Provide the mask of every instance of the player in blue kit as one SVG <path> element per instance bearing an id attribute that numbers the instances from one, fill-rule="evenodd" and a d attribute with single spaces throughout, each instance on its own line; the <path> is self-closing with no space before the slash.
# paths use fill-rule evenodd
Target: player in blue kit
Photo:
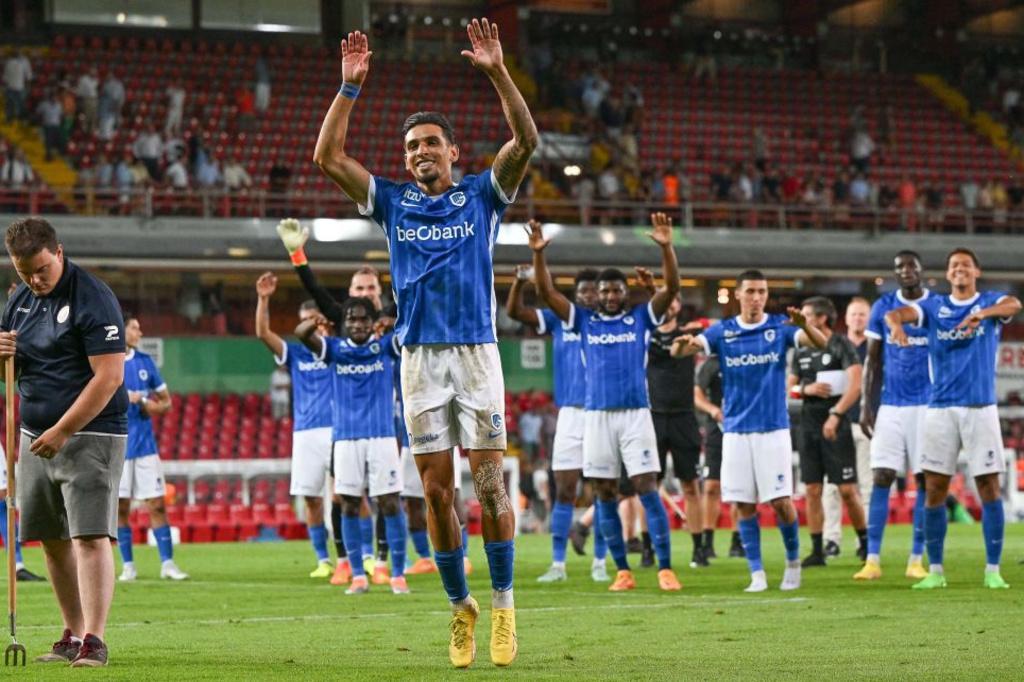
<path id="1" fill-rule="evenodd" d="M 393 399 L 394 363 L 400 354 L 392 332 L 373 338 L 373 325 L 378 316 L 375 306 L 368 298 L 352 297 L 343 304 L 343 315 L 346 338 L 324 337 L 317 331 L 327 320 L 319 313 L 299 324 L 295 335 L 321 360 L 330 364 L 333 380 L 334 421 L 332 430 L 335 490 L 342 497 L 343 531 L 352 567 L 352 583 L 346 594 L 360 594 L 368 591 L 369 584 L 359 551 L 359 515 L 364 489 L 376 500 L 384 519 L 392 566 L 390 583 L 393 594 L 405 594 L 409 591 L 405 578 L 406 524 L 399 497 L 402 488 L 401 465 L 396 437 Z"/>
<path id="2" fill-rule="evenodd" d="M 925 418 L 925 432 L 921 461 L 925 477 L 926 506 L 924 511 L 925 541 L 930 566 L 928 575 L 913 586 L 914 590 L 946 587 L 943 565 L 943 551 L 948 519 L 945 502 L 960 450 L 964 452 L 982 501 L 982 527 L 986 550 L 985 587 L 1001 590 L 1010 587 L 1001 576 L 999 567 L 1004 537 L 1004 511 L 998 476 L 1005 471 L 1002 436 L 996 404 L 995 367 L 1001 327 L 1021 310 L 1021 303 L 1016 297 L 995 291 L 977 291 L 977 281 L 981 275 L 980 263 L 971 249 L 957 248 L 948 255 L 946 277 L 952 288 L 950 295 L 934 295 L 886 313 L 885 321 L 895 342 L 903 347 L 910 344 L 904 325 L 910 322 L 927 330 L 932 389 Z"/>
<path id="3" fill-rule="evenodd" d="M 160 578 L 185 581 L 189 576 L 178 568 L 173 559 L 173 544 L 164 501 L 165 487 L 151 416 L 167 412 L 172 407 L 169 392 L 152 357 L 140 351 L 138 345 L 143 336 L 139 318 L 125 314 L 125 341 L 128 350 L 125 357 L 124 384 L 129 396 L 128 421 L 128 435 L 125 460 L 119 487 L 118 516 L 118 547 L 124 564 L 119 581 L 134 581 L 138 576 L 133 560 L 132 530 L 128 522 L 132 499 L 145 500 L 149 510 L 152 531 L 155 538 L 161 562 Z"/>
<path id="4" fill-rule="evenodd" d="M 544 583 L 562 581 L 567 578 L 565 560 L 577 491 L 583 468 L 583 451 L 585 380 L 580 334 L 565 323 L 551 309 L 538 309 L 524 305 L 522 299 L 523 285 L 530 280 L 532 268 L 518 265 L 507 303 L 507 312 L 511 318 L 536 329 L 539 334 L 551 334 L 553 342 L 554 403 L 559 408 L 551 459 L 555 483 L 555 502 L 551 513 L 552 565 L 537 581 Z M 591 311 L 597 303 L 597 270 L 584 269 L 577 273 L 574 285 L 576 305 Z M 595 581 L 607 580 L 604 558 L 593 560 L 592 576 Z"/>
<path id="5" fill-rule="evenodd" d="M 270 328 L 269 301 L 276 290 L 277 276 L 267 271 L 257 279 L 256 288 L 258 296 L 255 325 L 256 335 L 274 355 L 275 362 L 288 368 L 292 383 L 293 434 L 290 495 L 304 497 L 307 526 L 318 564 L 309 577 L 324 578 L 333 575 L 327 545 L 327 531 L 324 521 L 323 496 L 331 461 L 333 405 L 330 398 L 332 389 L 332 373 L 329 367 L 300 343 L 286 342 Z M 320 315 L 314 302 L 306 301 L 300 306 L 299 317 L 302 322 Z M 338 560 L 343 572 L 339 580 L 347 582 L 351 570 L 346 556 L 339 555 Z M 325 335 L 330 334 L 330 327 L 324 323 L 319 331 Z"/>
<path id="6" fill-rule="evenodd" d="M 827 345 L 824 335 L 809 324 L 798 309 L 789 307 L 788 316 L 764 312 L 769 295 L 767 279 L 759 270 L 747 270 L 738 277 L 735 295 L 740 307 L 740 314 L 711 326 L 700 335 L 679 337 L 675 342 L 671 353 L 677 357 L 701 352 L 718 355 L 722 379 L 724 410 L 721 479 L 722 501 L 737 503 L 739 517 L 738 526 L 751 574 L 751 582 L 745 592 L 760 592 L 767 589 L 767 578 L 762 562 L 757 507 L 758 502 L 769 502 L 774 509 L 785 547 L 787 563 L 780 590 L 799 589 L 801 578 L 797 513 L 792 503 L 792 449 L 786 400 L 787 348 L 806 344 L 822 350 Z"/>
<path id="7" fill-rule="evenodd" d="M 932 294 L 921 282 L 922 266 L 920 256 L 914 251 L 901 251 L 895 255 L 895 274 L 899 289 L 885 294 L 873 304 L 865 334 L 869 338 L 864 373 L 861 418 L 861 428 L 871 439 L 871 463 L 873 483 L 868 509 L 868 554 L 864 567 L 853 576 L 857 580 L 876 580 L 882 576 L 880 558 L 883 536 L 889 513 L 890 488 L 897 476 L 913 475 L 918 486 L 913 513 L 913 531 L 912 546 L 905 573 L 908 578 L 921 579 L 928 575 L 922 564 L 924 545 L 925 480 L 921 468 L 921 449 L 924 440 L 925 416 L 931 389 L 928 360 L 928 332 L 924 327 L 904 324 L 908 344 L 902 347 L 888 332 L 884 315 L 891 310 L 927 300 Z M 876 415 L 874 400 L 880 393 L 880 404 Z"/>
<path id="8" fill-rule="evenodd" d="M 402 350 L 402 389 L 412 448 L 423 481 L 435 561 L 454 613 L 450 625 L 449 655 L 454 667 L 468 667 L 475 658 L 475 625 L 480 611 L 466 584 L 459 525 L 453 507 L 452 446 L 460 444 L 469 457 L 476 493 L 482 507 L 482 525 L 492 584 L 490 659 L 498 666 L 509 665 L 518 653 L 512 585 L 514 550 L 514 511 L 503 482 L 502 460 L 506 444 L 504 420 L 504 385 L 496 342 L 492 252 L 502 214 L 514 198 L 539 138 L 526 104 L 505 67 L 496 24 L 475 19 L 466 26 L 472 49 L 461 53 L 488 77 L 498 94 L 513 136 L 499 149 L 491 169 L 453 183 L 451 168 L 460 156 L 453 129 L 443 114 L 422 111 L 409 117 L 403 127 L 404 162 L 414 181 L 400 184 L 372 175 L 345 151 L 349 117 L 369 69 L 368 37 L 355 31 L 341 41 L 343 84 L 324 120 L 313 160 L 384 232 L 389 246 L 392 284 L 398 311 L 395 333 Z"/>
<path id="9" fill-rule="evenodd" d="M 630 307 L 626 277 L 618 270 L 608 269 L 598 275 L 598 302 L 596 311 L 573 304 L 554 288 L 543 252 L 548 243 L 537 220 L 527 227 L 538 293 L 560 320 L 581 336 L 585 374 L 583 453 L 583 475 L 594 481 L 599 501 L 599 523 L 619 573 L 610 588 L 611 592 L 635 589 L 636 584 L 628 563 L 617 502 L 618 478 L 623 465 L 644 507 L 659 566 L 658 579 L 662 590 L 682 589 L 671 567 L 671 551 L 668 518 L 659 496 L 657 474 L 661 470 L 647 387 L 646 364 L 650 334 L 659 324 L 679 290 L 678 268 L 672 242 L 671 220 L 663 213 L 652 214 L 653 231 L 648 234 L 661 250 L 665 287 L 657 291 L 646 306 Z"/>

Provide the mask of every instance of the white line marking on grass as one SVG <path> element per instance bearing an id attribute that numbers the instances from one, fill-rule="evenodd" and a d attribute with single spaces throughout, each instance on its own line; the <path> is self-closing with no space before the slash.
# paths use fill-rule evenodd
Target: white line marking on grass
<path id="1" fill-rule="evenodd" d="M 127 629 L 141 627 L 162 627 L 179 625 L 194 626 L 214 626 L 290 622 L 308 622 L 405 617 L 412 615 L 435 616 L 450 616 L 450 610 L 407 610 L 396 612 L 380 612 L 337 614 L 318 614 L 287 616 L 261 616 L 215 619 L 158 621 L 112 622 L 107 624 L 107 629 Z M 793 597 L 777 599 L 729 599 L 683 604 L 675 600 L 655 602 L 541 607 L 521 607 L 516 610 L 519 614 L 605 610 L 642 610 L 669 608 L 691 605 L 703 607 L 734 606 L 745 604 L 784 604 L 808 602 L 809 598 Z M 54 625 L 20 625 L 19 630 L 32 630 L 55 629 Z M 589 595 L 593 593 L 579 593 Z"/>

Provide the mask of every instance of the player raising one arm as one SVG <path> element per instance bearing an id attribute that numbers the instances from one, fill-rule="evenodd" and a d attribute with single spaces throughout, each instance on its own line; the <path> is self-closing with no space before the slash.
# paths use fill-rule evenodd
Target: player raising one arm
<path id="1" fill-rule="evenodd" d="M 503 382 L 493 323 L 495 313 L 492 252 L 502 215 L 514 198 L 538 139 L 535 123 L 505 66 L 497 27 L 486 19 L 474 20 L 466 27 L 472 49 L 461 53 L 490 79 L 500 98 L 513 137 L 499 149 L 491 170 L 465 177 L 457 186 L 452 180 L 452 165 L 460 158 L 453 127 L 441 113 L 417 112 L 403 126 L 404 163 L 414 182 L 400 184 L 372 175 L 345 151 L 350 113 L 369 70 L 371 54 L 365 34 L 351 32 L 341 43 L 343 86 L 328 111 L 314 153 L 314 161 L 384 232 L 389 244 L 391 275 L 399 306 L 395 333 L 402 350 L 403 397 L 412 450 L 423 482 L 436 563 L 453 610 L 449 655 L 455 667 L 466 667 L 474 661 L 477 606 L 466 585 L 461 536 L 453 507 L 452 445 L 460 443 L 468 454 L 477 494 L 483 510 L 483 532 L 492 581 L 491 658 L 496 665 L 509 665 L 518 653 L 512 592 L 514 513 L 502 478 L 502 460 L 506 444 Z"/>

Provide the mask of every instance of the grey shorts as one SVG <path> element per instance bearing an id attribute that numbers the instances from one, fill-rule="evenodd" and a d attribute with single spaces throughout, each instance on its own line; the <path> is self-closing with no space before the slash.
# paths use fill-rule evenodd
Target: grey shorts
<path id="1" fill-rule="evenodd" d="M 57 455 L 51 459 L 42 458 L 30 452 L 29 448 L 34 439 L 23 431 L 16 473 L 17 502 L 21 510 L 21 541 L 65 539 L 89 536 L 103 536 L 116 537 L 119 484 L 123 468 L 127 438 L 123 436 L 99 434 L 77 434 L 71 437 Z"/>

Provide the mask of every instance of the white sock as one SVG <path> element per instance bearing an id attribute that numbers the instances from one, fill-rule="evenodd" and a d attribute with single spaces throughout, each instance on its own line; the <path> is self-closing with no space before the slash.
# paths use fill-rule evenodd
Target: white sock
<path id="1" fill-rule="evenodd" d="M 510 587 L 510 589 L 501 591 L 497 590 L 492 590 L 492 608 L 514 608 L 513 591 Z"/>
<path id="2" fill-rule="evenodd" d="M 134 563 L 133 561 L 123 562 L 123 568 L 134 568 Z"/>
<path id="3" fill-rule="evenodd" d="M 928 567 L 931 574 L 940 575 L 944 575 L 943 564 L 932 564 Z"/>
<path id="4" fill-rule="evenodd" d="M 985 568 L 986 573 L 993 573 L 1000 574 L 1000 564 L 986 564 L 986 570 Z"/>
<path id="5" fill-rule="evenodd" d="M 566 563 L 564 561 L 562 562 L 552 562 L 551 568 L 560 569 L 564 571 L 566 567 Z"/>
<path id="6" fill-rule="evenodd" d="M 22 570 L 26 567 L 25 566 L 23 562 L 17 562 L 15 567 L 17 572 L 18 571 Z"/>
<path id="7" fill-rule="evenodd" d="M 787 561 L 787 568 L 794 568 L 798 569 L 801 568 L 801 561 L 798 559 L 790 561 Z"/>
<path id="8" fill-rule="evenodd" d="M 878 564 L 880 563 L 880 555 L 876 554 L 868 553 L 866 561 L 871 562 Z"/>
<path id="9" fill-rule="evenodd" d="M 911 554 L 908 559 L 908 563 L 913 563 L 922 562 L 924 556 L 920 554 Z"/>
<path id="10" fill-rule="evenodd" d="M 594 558 L 592 561 L 592 567 L 604 567 L 606 563 L 604 559 L 600 559 Z"/>
<path id="11" fill-rule="evenodd" d="M 452 611 L 464 610 L 468 606 L 470 602 L 470 595 L 466 594 L 468 595 L 463 599 L 451 602 Z"/>

